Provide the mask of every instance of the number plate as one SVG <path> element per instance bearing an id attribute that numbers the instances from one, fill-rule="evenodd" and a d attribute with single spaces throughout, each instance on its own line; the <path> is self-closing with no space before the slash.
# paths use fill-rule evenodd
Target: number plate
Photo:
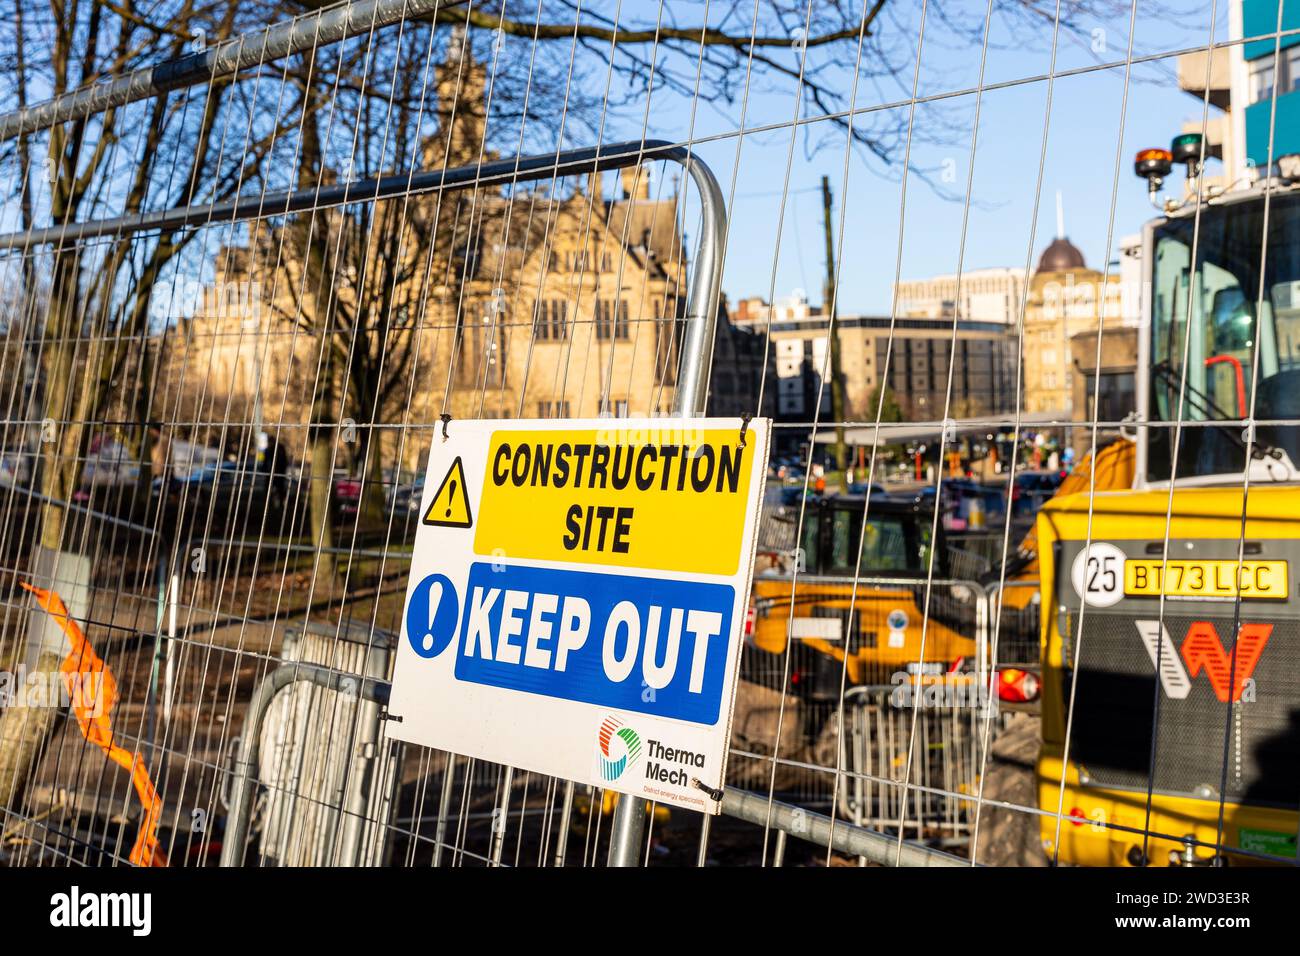
<path id="1" fill-rule="evenodd" d="M 1288 562 L 1284 560 L 1247 560 L 1240 562 L 1240 569 L 1236 560 L 1191 560 L 1127 559 L 1124 568 L 1124 594 L 1129 595 L 1158 597 L 1161 593 L 1163 576 L 1165 597 L 1212 598 L 1237 598 L 1236 580 L 1240 574 L 1240 594 L 1241 598 L 1284 600 L 1288 598 Z"/>

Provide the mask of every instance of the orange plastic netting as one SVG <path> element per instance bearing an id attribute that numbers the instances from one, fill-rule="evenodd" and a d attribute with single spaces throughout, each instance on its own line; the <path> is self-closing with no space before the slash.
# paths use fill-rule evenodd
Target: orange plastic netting
<path id="1" fill-rule="evenodd" d="M 142 804 L 144 812 L 137 838 L 129 857 L 131 863 L 142 866 L 168 866 L 167 856 L 158 844 L 157 829 L 162 810 L 162 802 L 139 753 L 127 750 L 114 743 L 109 715 L 117 698 L 117 685 L 112 673 L 91 645 L 57 593 L 22 583 L 23 587 L 32 593 L 41 607 L 53 618 L 70 640 L 71 650 L 59 667 L 71 701 L 74 714 L 85 739 L 103 749 L 109 759 L 131 773 L 133 784 Z"/>

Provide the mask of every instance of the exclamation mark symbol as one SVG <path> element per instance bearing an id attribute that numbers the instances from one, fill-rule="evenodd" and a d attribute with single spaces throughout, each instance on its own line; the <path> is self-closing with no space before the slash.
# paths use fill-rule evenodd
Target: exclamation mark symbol
<path id="1" fill-rule="evenodd" d="M 458 456 L 437 488 L 422 520 L 423 524 L 427 525 L 456 528 L 470 528 L 473 522 L 467 493 L 467 485 L 461 460 Z"/>

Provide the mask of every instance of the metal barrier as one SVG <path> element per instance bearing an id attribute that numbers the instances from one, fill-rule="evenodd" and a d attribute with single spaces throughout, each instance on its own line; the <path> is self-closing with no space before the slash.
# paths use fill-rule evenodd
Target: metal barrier
<path id="1" fill-rule="evenodd" d="M 1177 782 L 1219 813 L 1194 839 L 1173 828 L 1155 784 L 1162 722 L 1167 596 L 1117 589 L 1106 596 L 1151 601 L 1142 618 L 1094 607 L 1057 564 L 1052 585 L 1002 578 L 1025 522 L 1055 486 L 1045 473 L 1019 488 L 1018 448 L 1030 426 L 1098 451 L 1103 428 L 1156 433 L 1174 473 L 1219 454 L 1244 460 L 1240 474 L 1207 476 L 1232 487 L 1240 477 L 1240 509 L 1216 511 L 1217 562 L 1258 560 L 1251 481 L 1294 485 L 1286 453 L 1255 435 L 1255 375 L 1233 354 L 1187 363 L 1165 411 L 1103 421 L 1105 332 L 1147 336 L 1149 313 L 1115 331 L 1099 295 L 1091 373 L 1072 354 L 1024 394 L 1043 345 L 1066 324 L 1026 337 L 1047 292 L 1032 269 L 1061 17 L 1053 21 L 1051 69 L 998 79 L 999 90 L 1047 83 L 1047 111 L 1024 272 L 981 300 L 1006 304 L 1004 322 L 975 322 L 962 295 L 989 23 L 985 19 L 977 85 L 920 93 L 926 7 L 911 48 L 881 52 L 880 62 L 917 64 L 910 95 L 885 103 L 858 101 L 864 42 L 882 43 L 878 8 L 809 39 L 772 5 L 773 35 L 591 25 L 566 73 L 558 59 L 533 69 L 538 39 L 565 33 L 492 26 L 492 15 L 431 0 L 354 0 L 268 26 L 240 8 L 186 53 L 187 19 L 156 29 L 95 5 L 152 38 L 134 68 L 50 79 L 40 67 L 18 68 L 22 96 L 5 100 L 0 135 L 0 675 L 21 675 L 24 699 L 0 701 L 0 854 L 15 865 L 609 865 L 784 862 L 801 853 L 887 865 L 976 865 L 992 840 L 1023 863 L 1059 854 L 1084 756 L 1105 748 L 1114 685 L 1139 686 L 1129 712 L 1149 750 L 1103 766 L 1099 780 L 1124 793 L 1146 791 L 1148 811 L 1073 830 L 1097 860 L 1114 834 L 1284 860 L 1294 820 L 1251 834 L 1223 812 L 1229 794 L 1257 797 L 1244 739 L 1272 760 L 1285 709 L 1274 699 L 1267 726 L 1243 728 L 1233 685 L 1206 688 L 1193 725 L 1217 747 L 1192 756 L 1178 750 Z M 741 679 L 722 814 L 716 819 L 464 756 L 396 743 L 384 731 L 424 460 L 448 419 L 749 415 L 779 419 L 782 473 L 802 474 L 802 489 L 766 488 L 753 626 L 735 665 Z M 917 108 L 964 97 L 975 106 L 955 283 L 903 300 L 907 180 L 928 162 L 911 154 Z M 902 171 L 890 315 L 848 316 L 837 301 L 846 253 L 850 158 L 862 146 Z M 824 298 L 777 301 L 799 135 L 836 130 L 845 136 L 837 243 L 831 177 L 823 177 Z M 936 504 L 928 537 L 880 536 L 914 573 L 895 577 L 863 556 L 876 481 L 888 472 Z M 1011 469 L 998 457 L 1003 522 L 981 502 L 965 534 L 939 541 L 945 482 L 974 473 L 954 450 L 1011 436 Z M 846 523 L 844 575 L 807 574 L 800 557 L 813 477 L 868 491 Z M 749 114 L 755 50 L 793 50 L 793 116 Z M 1171 529 L 1205 519 L 1198 500 L 1179 514 L 1171 491 L 1128 557 L 1146 571 L 1169 556 Z M 1054 719 L 994 707 L 1000 669 L 1041 672 Z M 1253 323 L 1272 312 L 1294 321 L 1294 274 L 1250 310 L 1245 274 L 1214 304 L 1218 313 Z M 609 126 L 618 43 L 649 44 L 627 69 L 638 118 Z M 723 266 L 762 261 L 758 304 L 722 296 Z M 1097 476 L 1091 473 L 1085 528 L 1036 556 L 1072 562 L 1093 541 Z M 102 712 L 70 698 L 66 678 L 113 674 Z M 1262 209 L 1288 220 L 1295 184 L 1264 169 Z M 696 127 L 710 72 L 736 122 Z M 788 133 L 781 163 L 760 166 L 752 196 L 742 156 Z M 696 88 L 658 63 L 661 42 L 693 54 Z M 594 36 L 609 39 L 604 97 L 599 74 L 573 67 Z M 835 92 L 816 57 L 858 43 Z M 1135 56 L 1069 69 L 1073 79 L 1124 72 L 1126 91 Z M 1081 269 L 1083 254 L 1054 243 L 1042 275 Z M 1241 625 L 1241 594 L 1216 604 L 1220 634 Z M 773 227 L 741 212 L 737 200 L 772 198 Z M 1046 410 L 1085 377 L 1074 417 Z M 1233 418 L 1203 394 L 1221 372 Z M 33 103 L 28 75 L 66 91 Z M 1276 437 L 1294 420 L 1261 414 L 1261 435 Z M 653 99 L 656 83 L 689 100 L 689 111 Z M 883 147 L 865 132 L 906 114 Z M 1205 182 L 1193 160 L 1197 226 Z M 88 25 L 52 31 L 75 45 Z"/>
<path id="2" fill-rule="evenodd" d="M 926 688 L 901 682 L 887 687 L 855 687 L 846 692 L 846 726 L 840 737 L 843 764 L 847 778 L 840 794 L 840 811 L 857 825 L 877 829 L 899 827 L 900 820 L 915 840 L 937 839 L 950 846 L 968 841 L 974 817 L 974 803 L 968 798 L 976 792 L 983 763 L 981 750 L 986 722 L 997 719 L 997 702 L 988 698 L 987 685 L 972 681 L 942 688 L 937 701 L 928 702 Z M 900 786 L 906 769 L 913 707 L 921 709 L 916 745 L 919 758 L 910 762 L 910 788 Z"/>
<path id="3" fill-rule="evenodd" d="M 345 678 L 337 692 L 298 683 L 271 702 L 262 733 L 258 779 L 266 787 L 267 799 L 261 809 L 259 858 L 283 865 L 365 866 L 382 864 L 400 771 L 399 748 L 383 739 L 383 727 L 377 702 L 355 695 L 359 679 L 384 680 L 390 674 L 397 635 L 355 626 L 338 631 L 318 623 L 299 629 L 287 627 L 280 655 L 287 665 L 316 664 L 344 674 L 360 675 L 357 681 Z"/>
<path id="4" fill-rule="evenodd" d="M 260 745 L 268 713 L 277 695 L 287 688 L 307 684 L 381 705 L 388 703 L 388 684 L 314 664 L 295 662 L 270 672 L 255 692 L 246 720 L 245 735 L 233 773 L 230 818 L 221 860 L 223 867 L 241 864 L 258 776 Z M 966 866 L 969 861 L 919 844 L 895 840 L 873 831 L 742 790 L 727 788 L 721 803 L 722 813 L 749 823 L 773 828 L 808 842 L 883 865 L 930 866 Z M 335 807 L 358 824 L 374 822 L 372 815 Z M 500 841 L 494 841 L 495 850 L 489 862 L 500 864 Z M 277 790 L 276 782 L 260 779 L 262 783 Z M 556 865 L 563 865 L 564 855 L 561 847 Z"/>

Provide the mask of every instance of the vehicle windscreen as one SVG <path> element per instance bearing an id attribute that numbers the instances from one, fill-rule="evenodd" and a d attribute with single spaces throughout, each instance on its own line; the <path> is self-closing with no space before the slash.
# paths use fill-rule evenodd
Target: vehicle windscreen
<path id="1" fill-rule="evenodd" d="M 862 511 L 835 508 L 831 513 L 829 552 L 824 565 L 826 573 L 852 576 L 857 570 L 862 577 L 918 574 L 925 570 L 928 563 L 929 526 L 921 528 L 913 516 L 872 514 L 868 513 L 864 530 Z M 859 566 L 854 553 L 861 538 L 861 562 Z"/>
<path id="2" fill-rule="evenodd" d="M 1198 220 L 1193 215 L 1163 224 L 1155 233 L 1152 302 L 1151 396 L 1148 417 L 1152 423 L 1185 422 L 1176 440 L 1174 427 L 1157 425 L 1149 429 L 1147 475 L 1149 481 L 1241 473 L 1246 463 L 1241 424 L 1215 425 L 1210 423 L 1255 418 L 1260 451 L 1280 450 L 1300 466 L 1300 425 L 1267 424 L 1267 420 L 1300 418 L 1300 194 L 1271 196 L 1266 222 L 1263 201 L 1203 207 Z M 1171 466 L 1177 441 L 1176 472 Z"/>

